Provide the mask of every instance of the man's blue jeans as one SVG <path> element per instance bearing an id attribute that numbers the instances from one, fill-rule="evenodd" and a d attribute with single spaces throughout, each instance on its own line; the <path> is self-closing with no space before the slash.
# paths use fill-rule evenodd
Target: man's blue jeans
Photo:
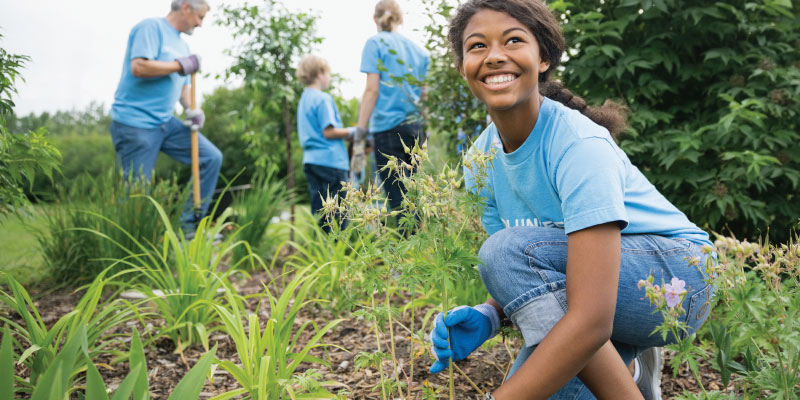
<path id="1" fill-rule="evenodd" d="M 184 125 L 178 118 L 173 117 L 168 121 L 157 128 L 135 128 L 112 120 L 110 128 L 113 144 L 117 154 L 117 160 L 122 167 L 126 178 L 142 174 L 146 179 L 150 179 L 159 151 L 162 151 L 179 162 L 186 164 L 191 164 L 191 138 L 190 129 Z M 222 153 L 198 131 L 200 179 L 200 189 L 202 201 L 202 216 L 206 215 L 217 182 L 222 161 Z M 185 232 L 194 231 L 199 220 L 195 219 L 193 201 L 190 196 L 185 205 L 181 220 Z"/>
<path id="2" fill-rule="evenodd" d="M 525 343 L 511 369 L 509 376 L 517 371 L 551 329 L 565 314 L 568 306 L 566 292 L 567 237 L 562 229 L 534 227 L 514 227 L 499 231 L 486 240 L 478 254 L 483 262 L 479 269 L 484 284 L 491 295 L 503 308 L 506 315 L 512 320 L 522 333 Z M 701 326 L 709 314 L 709 302 L 714 290 L 706 281 L 706 273 L 688 262 L 696 256 L 703 268 L 706 255 L 701 252 L 700 245 L 684 239 L 672 239 L 655 235 L 622 235 L 621 261 L 617 300 L 611 340 L 625 363 L 630 363 L 636 355 L 647 348 L 674 342 L 674 337 L 668 336 L 666 342 L 659 334 L 651 335 L 654 329 L 664 322 L 662 317 L 645 297 L 644 289 L 638 289 L 638 282 L 653 274 L 658 285 L 675 277 L 685 281 L 687 293 L 682 304 L 686 313 L 683 319 L 693 333 Z M 550 399 L 595 399 L 576 376 Z"/>

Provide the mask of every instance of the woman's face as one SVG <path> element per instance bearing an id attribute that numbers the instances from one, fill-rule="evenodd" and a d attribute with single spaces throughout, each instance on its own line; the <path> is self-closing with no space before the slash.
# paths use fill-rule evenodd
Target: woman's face
<path id="1" fill-rule="evenodd" d="M 538 106 L 538 74 L 549 69 L 549 62 L 542 61 L 537 40 L 528 28 L 507 13 L 484 9 L 475 14 L 469 21 L 464 32 L 463 61 L 460 72 L 467 82 L 474 95 L 487 105 L 490 110 L 507 110 L 519 106 L 525 106 L 534 100 Z"/>

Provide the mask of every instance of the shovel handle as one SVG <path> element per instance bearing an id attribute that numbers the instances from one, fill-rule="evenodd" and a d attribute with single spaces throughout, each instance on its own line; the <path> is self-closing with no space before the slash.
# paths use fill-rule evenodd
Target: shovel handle
<path id="1" fill-rule="evenodd" d="M 199 153 L 198 132 L 192 125 L 191 134 L 191 166 L 193 185 L 193 201 L 196 214 L 201 208 L 200 184 L 199 161 Z M 191 94 L 191 109 L 195 111 L 197 107 L 196 100 L 196 73 L 192 73 L 190 90 Z"/>

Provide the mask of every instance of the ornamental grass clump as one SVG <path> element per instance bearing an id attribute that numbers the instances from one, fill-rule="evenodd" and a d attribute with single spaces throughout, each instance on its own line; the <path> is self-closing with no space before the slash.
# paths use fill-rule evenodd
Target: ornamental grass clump
<path id="1" fill-rule="evenodd" d="M 143 243 L 112 221 L 108 221 L 133 243 L 133 248 L 126 247 L 103 233 L 96 231 L 92 232 L 116 245 L 127 255 L 123 258 L 110 261 L 112 268 L 120 265 L 128 268 L 125 273 L 135 277 L 125 287 L 142 294 L 154 305 L 155 311 L 163 321 L 158 333 L 169 338 L 176 346 L 176 352 L 181 352 L 184 348 L 199 343 L 208 351 L 208 338 L 211 333 L 220 329 L 219 320 L 211 305 L 222 298 L 220 295 L 233 274 L 245 274 L 241 269 L 253 270 L 256 264 L 264 265 L 257 256 L 243 258 L 228 266 L 227 261 L 235 248 L 242 246 L 249 252 L 249 243 L 236 240 L 238 231 L 231 232 L 222 243 L 216 245 L 215 238 L 228 228 L 229 223 L 225 222 L 231 213 L 232 209 L 226 209 L 213 226 L 210 217 L 203 218 L 197 226 L 196 234 L 192 240 L 186 240 L 181 232 L 174 229 L 167 214 L 155 199 L 148 198 L 166 227 L 159 247 L 151 243 Z M 245 263 L 251 263 L 247 268 L 239 268 Z M 102 219 L 108 220 L 101 215 L 95 215 Z"/>
<path id="2" fill-rule="evenodd" d="M 137 243 L 158 243 L 166 226 L 160 215 L 152 212 L 151 203 L 146 196 L 156 200 L 164 210 L 170 223 L 176 222 L 184 200 L 188 193 L 179 186 L 174 178 L 170 180 L 157 180 L 135 179 L 127 182 L 120 172 L 112 168 L 108 172 L 97 177 L 84 175 L 74 181 L 74 186 L 67 190 L 62 188 L 59 192 L 59 203 L 48 209 L 45 227 L 33 229 L 42 254 L 49 271 L 55 282 L 73 284 L 84 284 L 90 281 L 109 265 L 109 260 L 123 258 L 129 255 L 121 248 L 137 248 Z M 104 240 L 93 232 L 100 232 L 113 240 Z"/>
<path id="3" fill-rule="evenodd" d="M 343 320 L 337 319 L 329 322 L 320 328 L 311 320 L 294 327 L 299 311 L 319 300 L 307 298 L 316 280 L 316 269 L 309 267 L 296 272 L 294 276 L 281 290 L 280 296 L 273 295 L 269 285 L 265 285 L 262 301 L 266 300 L 269 306 L 266 310 L 257 309 L 254 313 L 249 313 L 245 306 L 245 299 L 238 295 L 230 285 L 226 285 L 225 296 L 227 303 L 223 305 L 213 302 L 208 303 L 222 322 L 221 329 L 231 337 L 240 360 L 239 364 L 226 360 L 218 360 L 220 367 L 232 375 L 242 387 L 211 399 L 219 400 L 242 396 L 247 399 L 258 400 L 289 398 L 312 398 L 319 399 L 336 397 L 326 387 L 343 385 L 332 381 L 321 381 L 321 375 L 312 370 L 298 371 L 301 363 L 312 363 L 329 366 L 327 362 L 311 354 L 312 350 L 328 346 L 322 342 L 322 337 Z M 303 335 L 310 328 L 313 335 L 301 343 Z M 265 322 L 258 317 L 262 312 L 269 315 Z"/>
<path id="4" fill-rule="evenodd" d="M 35 382 L 28 382 L 16 374 L 13 365 L 17 356 L 12 345 L 13 339 L 8 326 L 5 326 L 0 344 L 0 399 L 15 399 L 15 393 L 26 393 L 34 400 L 68 400 L 75 395 L 79 398 L 95 400 L 109 400 L 109 394 L 113 393 L 112 400 L 134 399 L 145 400 L 150 398 L 147 365 L 138 332 L 135 328 L 132 334 L 130 354 L 130 373 L 114 390 L 106 386 L 86 347 L 89 342 L 87 325 L 80 325 L 75 334 L 67 339 L 64 345 L 55 355 L 53 361 L 43 372 L 40 378 Z M 199 398 L 206 376 L 210 370 L 216 347 L 212 351 L 205 353 L 177 385 L 167 400 L 195 400 Z M 72 384 L 73 373 L 77 370 L 85 370 L 85 386 L 77 387 Z M 19 390 L 14 385 L 15 381 L 19 383 L 29 383 L 30 387 L 26 387 Z"/>
<path id="5" fill-rule="evenodd" d="M 113 297 L 118 291 L 111 293 L 111 297 L 104 297 L 104 289 L 112 284 L 118 276 L 106 277 L 105 270 L 89 285 L 85 288 L 85 292 L 73 310 L 64 315 L 48 327 L 28 293 L 16 280 L 6 275 L 9 292 L 0 291 L 0 303 L 19 316 L 20 322 L 5 316 L 0 316 L 0 321 L 10 333 L 2 335 L 10 344 L 12 353 L 19 354 L 15 362 L 30 371 L 28 378 L 15 377 L 18 392 L 30 394 L 53 366 L 59 364 L 60 384 L 65 388 L 63 393 L 71 393 L 81 386 L 83 379 L 81 373 L 86 364 L 74 360 L 70 362 L 60 361 L 59 356 L 67 344 L 81 336 L 82 349 L 90 360 L 102 355 L 123 355 L 111 345 L 119 334 L 113 332 L 114 328 L 133 321 L 138 321 L 143 324 L 148 314 L 138 310 L 142 303 L 130 303 Z"/>

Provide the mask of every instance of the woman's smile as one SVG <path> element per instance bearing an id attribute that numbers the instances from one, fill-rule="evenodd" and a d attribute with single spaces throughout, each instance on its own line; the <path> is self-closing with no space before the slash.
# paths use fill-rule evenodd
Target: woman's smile
<path id="1" fill-rule="evenodd" d="M 461 72 L 474 94 L 492 110 L 506 110 L 520 106 L 524 108 L 538 104 L 534 95 L 538 93 L 538 75 L 549 67 L 549 63 L 541 59 L 537 40 L 527 27 L 506 13 L 486 9 L 478 12 L 470 20 L 464 32 L 464 51 Z"/>

